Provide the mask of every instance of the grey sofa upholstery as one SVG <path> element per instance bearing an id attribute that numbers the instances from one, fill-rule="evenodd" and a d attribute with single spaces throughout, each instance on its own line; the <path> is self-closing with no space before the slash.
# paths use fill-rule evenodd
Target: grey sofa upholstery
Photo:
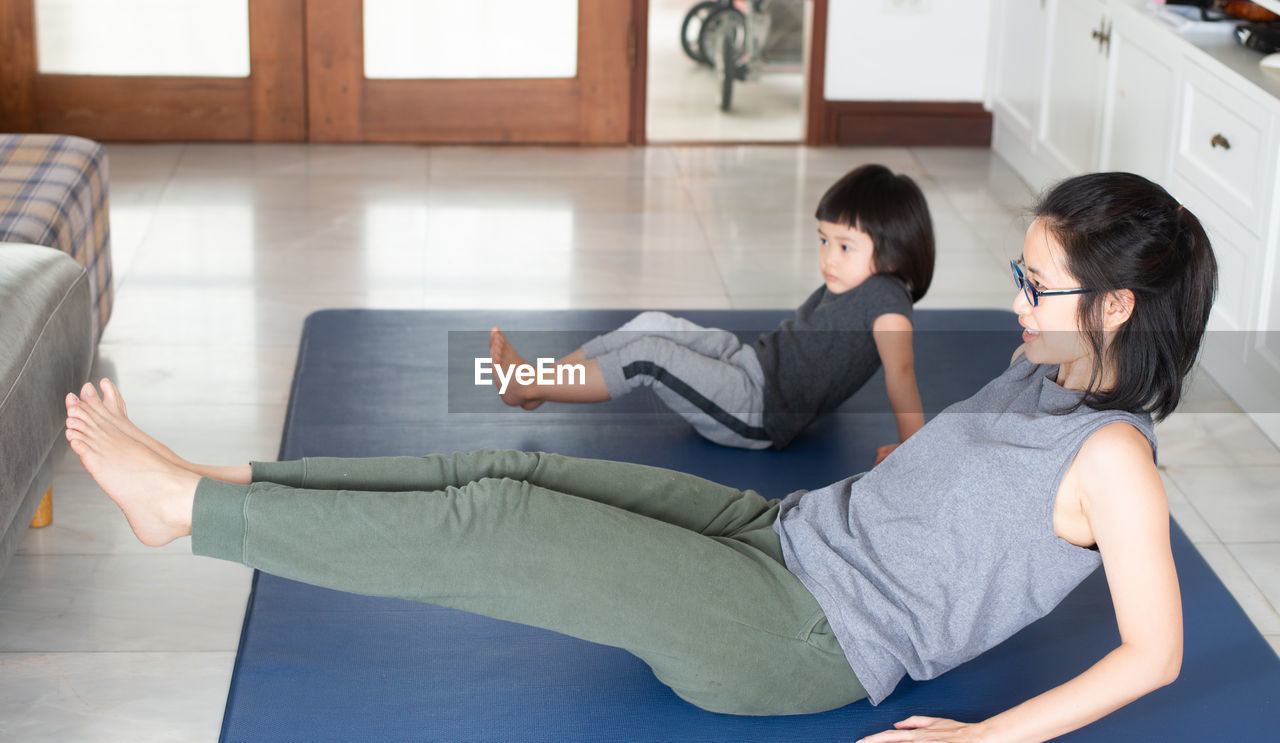
<path id="1" fill-rule="evenodd" d="M 94 353 L 96 329 L 92 321 L 89 272 L 69 255 L 54 248 L 26 244 L 0 243 L 0 574 L 24 536 L 34 514 L 51 483 L 58 462 L 68 448 L 64 432 L 63 398 L 87 380 Z"/>

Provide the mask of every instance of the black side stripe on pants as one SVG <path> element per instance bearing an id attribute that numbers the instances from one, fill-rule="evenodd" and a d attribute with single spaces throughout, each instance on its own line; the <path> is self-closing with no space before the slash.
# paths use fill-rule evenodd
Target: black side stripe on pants
<path id="1" fill-rule="evenodd" d="M 641 375 L 649 376 L 669 389 L 684 398 L 696 407 L 709 415 L 723 426 L 745 438 L 768 441 L 770 438 L 764 428 L 750 425 L 726 411 L 704 396 L 691 386 L 665 369 L 650 361 L 634 361 L 621 369 L 626 380 Z"/>

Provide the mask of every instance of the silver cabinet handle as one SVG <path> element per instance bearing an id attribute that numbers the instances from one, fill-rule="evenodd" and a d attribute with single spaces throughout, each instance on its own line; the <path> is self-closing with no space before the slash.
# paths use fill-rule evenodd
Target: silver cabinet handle
<path id="1" fill-rule="evenodd" d="M 1215 133 L 1210 141 L 1211 147 L 1212 148 L 1220 147 L 1225 150 L 1229 150 L 1231 147 L 1229 140 L 1220 133 Z"/>

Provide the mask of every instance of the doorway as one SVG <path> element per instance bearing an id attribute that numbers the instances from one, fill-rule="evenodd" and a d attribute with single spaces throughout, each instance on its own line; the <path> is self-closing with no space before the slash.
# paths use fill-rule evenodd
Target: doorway
<path id="1" fill-rule="evenodd" d="M 764 142 L 797 143 L 807 141 L 807 81 L 813 35 L 813 9 L 810 0 L 648 0 L 647 77 L 644 125 L 648 143 Z"/>

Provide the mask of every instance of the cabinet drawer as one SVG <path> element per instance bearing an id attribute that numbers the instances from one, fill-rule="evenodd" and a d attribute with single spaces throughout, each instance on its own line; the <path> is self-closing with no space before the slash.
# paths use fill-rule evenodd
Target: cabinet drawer
<path id="1" fill-rule="evenodd" d="M 1195 214 L 1209 237 L 1218 267 L 1218 291 L 1208 327 L 1223 337 L 1243 335 L 1238 331 L 1257 330 L 1256 301 L 1259 290 L 1262 241 L 1249 233 L 1194 184 L 1179 176 L 1175 176 L 1170 185 L 1170 193 Z"/>
<path id="2" fill-rule="evenodd" d="M 1270 127 L 1270 113 L 1263 105 L 1224 84 L 1195 63 L 1187 65 L 1184 87 L 1183 113 L 1174 168 L 1256 235 L 1261 233 L 1266 210 L 1268 158 L 1264 158 Z"/>

